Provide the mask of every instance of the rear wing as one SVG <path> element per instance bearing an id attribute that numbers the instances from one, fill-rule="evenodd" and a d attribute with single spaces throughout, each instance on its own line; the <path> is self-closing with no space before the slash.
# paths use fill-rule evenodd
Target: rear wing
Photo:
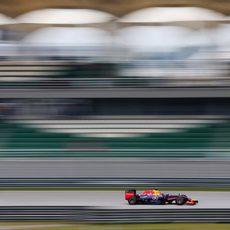
<path id="1" fill-rule="evenodd" d="M 131 197 L 135 197 L 136 195 L 136 190 L 126 190 L 125 193 L 125 200 L 129 200 Z"/>

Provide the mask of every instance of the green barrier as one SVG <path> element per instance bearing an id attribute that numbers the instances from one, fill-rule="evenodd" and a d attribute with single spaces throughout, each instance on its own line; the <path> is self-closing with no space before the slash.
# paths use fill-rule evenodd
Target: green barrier
<path id="1" fill-rule="evenodd" d="M 210 124 L 200 127 L 184 129 L 178 132 L 166 133 L 146 133 L 142 134 L 138 137 L 129 137 L 125 138 L 117 137 L 112 137 L 108 138 L 104 137 L 84 137 L 80 134 L 76 134 L 72 135 L 67 133 L 53 133 L 40 129 L 32 128 L 28 126 L 14 122 L 4 120 L 0 120 L 0 157 L 86 157 L 230 157 L 230 122 L 226 121 L 221 123 Z"/>

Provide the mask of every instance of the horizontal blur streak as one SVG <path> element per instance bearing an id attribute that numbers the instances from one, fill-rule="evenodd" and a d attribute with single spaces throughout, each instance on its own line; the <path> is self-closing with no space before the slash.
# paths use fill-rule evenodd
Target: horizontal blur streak
<path id="1" fill-rule="evenodd" d="M 201 227 L 207 229 L 223 229 L 227 230 L 229 226 L 228 224 L 209 224 L 212 223 L 228 223 L 230 219 L 229 216 L 230 210 L 226 208 L 216 209 L 209 209 L 203 208 L 198 210 L 192 207 L 189 210 L 184 207 L 179 209 L 177 208 L 161 209 L 165 207 L 160 206 L 156 209 L 151 208 L 151 206 L 145 206 L 144 210 L 141 211 L 138 206 L 126 206 L 125 208 L 109 207 L 81 206 L 56 206 L 54 207 L 40 206 L 40 208 L 33 206 L 20 206 L 18 207 L 13 206 L 9 207 L 4 207 L 0 208 L 0 213 L 4 213 L 4 216 L 1 215 L 1 219 L 24 221 L 27 220 L 41 220 L 44 222 L 45 220 L 74 221 L 90 223 L 91 225 L 77 225 L 76 228 L 85 229 L 105 229 L 105 226 L 112 230 L 113 229 L 117 230 L 122 229 L 132 230 L 141 228 L 144 229 L 148 229 L 158 227 L 165 229 L 178 229 L 178 225 L 184 229 L 190 229 L 196 227 Z M 65 229 L 74 228 L 72 223 L 71 226 L 59 226 Z M 154 225 L 140 225 L 140 223 L 154 223 Z M 55 228 L 50 224 L 50 228 L 46 225 L 46 230 Z M 198 222 L 203 224 L 198 224 L 190 226 L 191 223 L 196 223 Z M 168 224 L 173 222 L 181 222 L 179 224 Z M 139 223 L 135 225 L 139 228 L 135 228 L 133 223 Z M 93 223 L 97 223 L 97 225 L 92 227 Z M 95 192 L 91 197 L 95 198 Z M 167 226 L 162 224 L 167 222 Z M 127 223 L 132 223 L 132 225 L 127 225 Z M 126 223 L 125 225 L 121 225 L 121 223 Z M 112 225 L 108 225 L 108 223 L 112 223 Z M 57 201 L 63 200 L 61 198 Z M 187 222 L 187 224 L 180 225 Z M 202 223 L 209 223 L 208 225 Z M 20 225 L 25 228 L 26 226 Z"/>
<path id="2" fill-rule="evenodd" d="M 185 178 L 196 178 L 197 183 L 191 183 L 191 185 L 195 185 L 198 187 L 217 187 L 221 188 L 225 187 L 229 187 L 230 168 L 229 159 L 210 159 L 190 158 L 186 159 L 182 158 L 177 158 L 173 160 L 168 158 L 163 158 L 159 159 L 155 158 L 126 158 L 122 157 L 118 158 L 99 158 L 95 157 L 89 158 L 61 158 L 57 159 L 38 158 L 7 158 L 1 159 L 0 166 L 0 178 L 18 178 L 18 186 L 20 186 L 20 178 L 31 178 L 32 182 L 34 178 L 56 178 L 59 184 L 58 178 L 73 178 L 72 182 L 66 180 L 66 186 L 81 187 L 86 187 L 93 185 L 96 187 L 112 187 L 117 186 L 122 188 L 121 184 L 127 185 L 138 184 L 143 187 L 148 184 L 151 186 L 155 183 L 155 185 L 166 187 L 172 187 L 178 185 L 175 187 L 189 187 L 189 182 Z M 34 181 L 35 186 L 50 182 L 45 180 L 38 182 Z M 77 183 L 73 182 L 75 177 L 83 179 L 83 181 Z M 227 178 L 226 182 L 221 179 L 217 183 L 213 178 Z M 166 178 L 166 182 L 154 180 L 154 178 Z M 9 186 L 14 186 L 15 184 L 8 180 Z M 55 185 L 55 183 L 50 183 L 48 186 L 60 187 Z M 29 187 L 33 187 L 33 182 L 28 184 Z M 63 153 L 62 155 L 56 153 L 56 157 L 60 156 L 63 157 Z M 172 183 L 167 178 L 175 179 Z M 3 182 L 2 187 L 8 187 Z M 199 182 L 199 178 L 203 178 L 205 179 Z M 141 178 L 139 180 L 135 181 L 135 178 Z M 110 178 L 115 178 L 115 180 L 110 180 Z M 134 178 L 130 180 L 124 178 Z"/>
<path id="3" fill-rule="evenodd" d="M 141 59 L 131 60 L 127 62 L 106 63 L 102 61 L 91 61 L 91 63 L 82 61 L 85 59 L 78 58 L 79 61 L 56 61 L 52 60 L 48 61 L 23 61 L 13 60 L 15 61 L 5 60 L 0 62 L 0 89 L 55 89 L 70 88 L 68 89 L 91 87 L 105 88 L 110 87 L 167 87 L 204 87 L 208 86 L 213 87 L 225 87 L 230 86 L 230 82 L 229 77 L 230 71 L 228 58 L 219 60 L 217 59 L 209 60 L 211 59 L 181 60 L 155 60 L 150 58 L 143 60 Z"/>
<path id="4" fill-rule="evenodd" d="M 230 135 L 229 122 L 230 118 L 228 108 L 229 100 L 221 100 L 222 104 L 217 100 L 213 100 L 211 105 L 209 99 L 197 101 L 196 99 L 187 101 L 163 99 L 124 99 L 120 100 L 94 99 L 62 99 L 57 100 L 51 99 L 43 99 L 31 100 L 19 99 L 10 100 L 2 99 L 0 105 L 0 138 L 1 142 L 0 151 L 0 157 L 121 157 L 165 157 L 188 158 L 192 157 L 201 158 L 226 158 L 230 157 Z M 148 107 L 151 105 L 152 110 Z"/>

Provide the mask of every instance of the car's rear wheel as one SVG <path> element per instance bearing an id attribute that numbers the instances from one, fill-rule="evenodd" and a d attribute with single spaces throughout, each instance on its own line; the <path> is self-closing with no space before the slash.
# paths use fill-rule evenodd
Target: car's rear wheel
<path id="1" fill-rule="evenodd" d="M 137 204 L 137 200 L 136 196 L 131 197 L 128 201 L 129 205 L 133 205 Z"/>

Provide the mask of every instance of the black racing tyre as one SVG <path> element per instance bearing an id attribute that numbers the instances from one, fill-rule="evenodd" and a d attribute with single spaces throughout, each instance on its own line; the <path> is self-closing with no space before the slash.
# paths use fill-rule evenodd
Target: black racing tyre
<path id="1" fill-rule="evenodd" d="M 129 205 L 133 205 L 137 204 L 137 198 L 138 197 L 135 196 L 131 197 L 128 201 Z"/>
<path id="2" fill-rule="evenodd" d="M 186 203 L 187 199 L 188 198 L 182 197 L 178 197 L 176 200 L 176 204 L 179 205 L 184 205 Z"/>

